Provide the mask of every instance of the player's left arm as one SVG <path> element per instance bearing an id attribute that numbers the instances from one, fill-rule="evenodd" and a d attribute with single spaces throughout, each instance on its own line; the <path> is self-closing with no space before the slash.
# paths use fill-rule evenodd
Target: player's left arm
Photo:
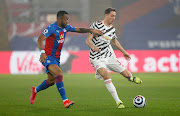
<path id="1" fill-rule="evenodd" d="M 130 60 L 132 58 L 130 56 L 121 45 L 117 39 L 115 38 L 116 39 L 112 39 L 111 42 L 117 49 L 121 51 L 126 59 L 126 60 Z"/>

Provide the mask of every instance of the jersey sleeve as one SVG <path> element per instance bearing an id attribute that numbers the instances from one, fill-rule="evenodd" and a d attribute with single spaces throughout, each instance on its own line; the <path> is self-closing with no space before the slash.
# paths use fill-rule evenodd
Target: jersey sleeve
<path id="1" fill-rule="evenodd" d="M 66 31 L 74 32 L 76 28 L 71 26 L 71 25 L 68 24 L 66 28 L 68 30 Z"/>
<path id="2" fill-rule="evenodd" d="M 42 34 L 48 38 L 52 33 L 53 35 L 53 27 L 51 26 L 49 26 L 41 32 Z"/>
<path id="3" fill-rule="evenodd" d="M 96 29 L 96 25 L 95 27 L 96 23 L 95 21 L 94 24 L 93 22 L 90 26 L 90 29 Z"/>
<path id="4" fill-rule="evenodd" d="M 95 24 L 97 23 L 95 22 L 91 24 L 89 28 L 92 29 L 96 29 Z M 91 34 L 92 34 L 92 32 L 88 32 Z"/>
<path id="5" fill-rule="evenodd" d="M 114 31 L 113 34 L 112 39 L 117 39 L 116 31 Z"/>

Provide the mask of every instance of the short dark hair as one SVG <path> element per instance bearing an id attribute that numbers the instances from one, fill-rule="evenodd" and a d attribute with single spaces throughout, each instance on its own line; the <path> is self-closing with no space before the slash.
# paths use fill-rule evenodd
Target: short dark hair
<path id="1" fill-rule="evenodd" d="M 116 12 L 115 8 L 108 8 L 105 10 L 105 14 L 108 14 L 112 11 Z"/>
<path id="2" fill-rule="evenodd" d="M 58 12 L 57 15 L 57 19 L 60 17 L 64 16 L 66 13 L 68 16 L 68 12 L 67 12 L 63 10 L 62 10 Z"/>

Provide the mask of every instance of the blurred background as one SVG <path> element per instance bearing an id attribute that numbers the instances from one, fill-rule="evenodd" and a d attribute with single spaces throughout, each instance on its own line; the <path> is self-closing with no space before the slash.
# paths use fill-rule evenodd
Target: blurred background
<path id="1" fill-rule="evenodd" d="M 90 24 L 97 20 L 103 20 L 104 16 L 104 10 L 109 7 L 116 8 L 117 15 L 114 24 L 118 38 L 118 40 L 121 44 L 130 54 L 133 59 L 129 62 L 125 61 L 121 53 L 115 50 L 115 52 L 119 60 L 124 63 L 129 70 L 133 72 L 180 72 L 180 0 L 0 0 L 0 26 L 1 24 L 0 33 L 1 36 L 0 41 L 0 51 L 1 59 L 0 64 L 3 66 L 0 70 L 0 74 L 34 74 L 43 73 L 43 68 L 39 61 L 39 51 L 37 43 L 38 36 L 47 26 L 56 20 L 56 13 L 60 10 L 66 10 L 69 14 L 69 24 L 75 27 L 84 27 L 89 28 Z M 89 48 L 85 43 L 87 34 L 70 33 L 66 36 L 61 57 L 61 67 L 64 72 L 71 73 L 93 73 L 93 69 L 90 65 L 88 57 L 89 57 Z"/>

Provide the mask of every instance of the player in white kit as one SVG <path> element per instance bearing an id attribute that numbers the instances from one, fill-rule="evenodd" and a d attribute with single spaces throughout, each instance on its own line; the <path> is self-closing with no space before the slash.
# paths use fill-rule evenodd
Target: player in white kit
<path id="1" fill-rule="evenodd" d="M 91 24 L 90 28 L 95 29 L 97 29 L 103 31 L 103 35 L 101 36 L 95 36 L 91 33 L 89 34 L 87 38 L 86 43 L 90 48 L 90 62 L 93 67 L 94 67 L 95 73 L 95 78 L 98 79 L 103 79 L 108 90 L 110 92 L 116 103 L 118 108 L 125 108 L 122 101 L 119 98 L 115 87 L 112 82 L 111 78 L 107 70 L 109 69 L 112 71 L 117 72 L 124 76 L 125 77 L 130 81 L 141 85 L 142 81 L 141 79 L 137 77 L 133 77 L 131 73 L 118 61 L 115 55 L 111 45 L 110 42 L 112 42 L 112 44 L 116 46 L 116 48 L 122 52 L 126 60 L 130 60 L 131 58 L 127 52 L 126 52 L 118 41 L 117 38 L 115 31 L 115 29 L 112 24 L 113 23 L 115 19 L 116 13 L 115 9 L 111 8 L 107 8 L 105 11 L 105 15 L 104 20 L 100 21 L 97 21 Z"/>

